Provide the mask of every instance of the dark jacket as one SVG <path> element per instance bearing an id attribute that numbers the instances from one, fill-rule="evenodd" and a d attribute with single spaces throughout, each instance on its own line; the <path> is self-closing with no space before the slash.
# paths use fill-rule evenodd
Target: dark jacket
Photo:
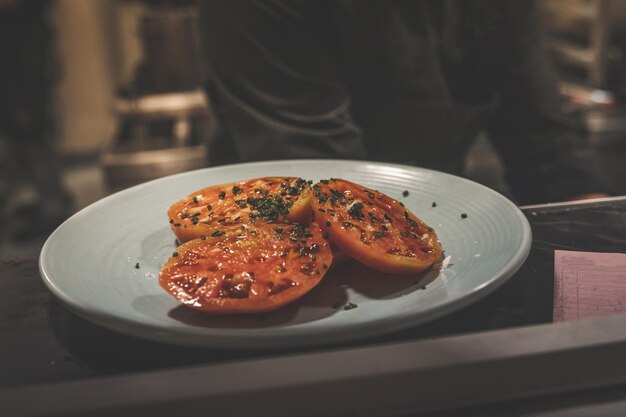
<path id="1" fill-rule="evenodd" d="M 532 2 L 519 0 L 501 1 L 437 1 L 421 0 L 388 1 L 340 0 L 316 1 L 218 1 L 202 3 L 203 41 L 210 68 L 210 93 L 222 121 L 223 134 L 215 138 L 210 150 L 213 164 L 241 161 L 294 158 L 338 158 L 365 159 L 405 163 L 460 174 L 468 147 L 480 131 L 486 131 L 504 162 L 509 185 L 520 202 L 554 201 L 590 192 L 607 191 L 600 169 L 575 115 L 564 115 Z"/>

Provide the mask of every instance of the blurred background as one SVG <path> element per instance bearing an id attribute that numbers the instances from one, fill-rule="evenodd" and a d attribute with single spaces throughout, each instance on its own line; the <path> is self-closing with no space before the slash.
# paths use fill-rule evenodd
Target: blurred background
<path id="1" fill-rule="evenodd" d="M 194 1 L 84 0 L 28 1 L 0 0 L 0 69 L 4 92 L 0 100 L 0 211 L 0 257 L 35 256 L 49 233 L 70 215 L 108 194 L 135 184 L 174 173 L 207 166 L 207 140 L 219 129 L 211 107 L 211 98 L 203 90 L 206 74 L 202 59 L 196 7 Z M 622 193 L 626 194 L 626 3 L 620 0 L 541 0 L 542 21 L 560 80 L 560 88 L 568 106 L 584 110 L 592 144 L 600 153 Z M 466 175 L 507 195 L 507 189 L 501 178 L 501 166 L 485 137 L 478 137 L 466 162 Z"/>

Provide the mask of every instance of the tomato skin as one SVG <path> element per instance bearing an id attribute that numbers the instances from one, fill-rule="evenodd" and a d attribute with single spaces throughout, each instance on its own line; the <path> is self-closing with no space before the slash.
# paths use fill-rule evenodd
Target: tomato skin
<path id="1" fill-rule="evenodd" d="M 332 254 L 329 242 L 324 238 L 318 225 L 314 223 L 307 227 L 296 224 L 277 224 L 271 225 L 259 223 L 237 230 L 226 228 L 222 235 L 204 239 L 195 239 L 181 245 L 162 267 L 159 277 L 160 286 L 186 306 L 212 314 L 232 314 L 265 312 L 277 309 L 303 296 L 320 282 L 332 262 Z"/>
<path id="2" fill-rule="evenodd" d="M 180 243 L 203 237 L 208 237 L 216 230 L 237 229 L 244 224 L 263 222 L 273 223 L 278 222 L 293 222 L 306 223 L 310 221 L 310 205 L 312 193 L 309 183 L 299 178 L 291 177 L 264 177 L 226 184 L 211 186 L 197 191 L 169 207 L 168 216 L 171 228 Z"/>
<path id="3" fill-rule="evenodd" d="M 414 274 L 429 268 L 443 253 L 435 231 L 409 211 L 397 201 L 382 193 L 342 179 L 332 179 L 327 181 L 322 181 L 313 186 L 314 196 L 312 203 L 315 220 L 334 245 L 351 257 L 364 264 L 379 271 L 395 274 Z"/>

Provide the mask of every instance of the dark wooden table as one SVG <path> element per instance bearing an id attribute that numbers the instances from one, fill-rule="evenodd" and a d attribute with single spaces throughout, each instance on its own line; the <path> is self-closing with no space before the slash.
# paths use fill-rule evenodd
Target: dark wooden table
<path id="1" fill-rule="evenodd" d="M 487 375 L 521 365 L 539 371 L 545 366 L 533 359 L 567 350 L 551 362 L 563 368 L 590 355 L 606 355 L 618 348 L 626 348 L 626 330 L 600 334 L 596 322 L 551 324 L 554 249 L 608 252 L 624 252 L 626 248 L 626 201 L 626 197 L 578 203 L 529 207 L 522 209 L 533 229 L 533 245 L 526 263 L 508 282 L 481 300 L 462 310 L 427 324 L 387 336 L 345 345 L 313 349 L 257 351 L 220 350 L 177 347 L 138 339 L 102 328 L 69 312 L 51 295 L 40 278 L 36 259 L 0 259 L 0 415 L 93 414 L 116 414 L 150 410 L 153 415 L 186 408 L 201 409 L 206 401 L 235 410 L 253 410 L 277 394 L 276 403 L 284 405 L 273 411 L 273 415 L 309 415 L 288 407 L 297 399 L 306 395 L 307 383 L 320 400 L 330 401 L 328 407 L 310 407 L 311 415 L 339 415 L 350 412 L 360 415 L 376 415 L 377 407 L 385 407 L 390 416 L 465 407 L 465 414 L 498 415 L 498 406 L 529 408 L 529 402 L 519 399 L 539 395 L 554 395 L 576 391 L 576 398 L 604 398 L 613 391 L 612 400 L 621 399 L 622 384 L 626 384 L 626 365 L 615 365 L 594 356 L 586 359 L 599 365 L 592 370 L 586 369 L 587 378 L 577 378 L 575 373 L 557 376 L 540 373 L 534 386 L 530 375 L 500 375 L 501 381 L 489 390 L 457 386 L 462 382 L 471 385 L 472 375 L 478 385 L 487 383 Z M 461 382 L 443 381 L 438 390 L 432 381 L 430 401 L 414 395 L 395 408 L 388 405 L 397 403 L 399 380 L 412 384 L 406 395 L 426 389 L 415 378 L 431 377 L 428 367 L 436 362 L 439 368 L 438 377 L 449 374 Z M 485 357 L 469 348 L 463 364 L 458 363 L 459 357 L 446 356 L 445 349 L 481 345 L 490 346 Z M 188 392 L 170 386 L 177 381 L 195 381 L 199 378 L 205 385 Z M 612 329 L 626 326 L 626 317 L 601 319 L 600 324 Z M 375 400 L 363 395 L 380 385 L 379 397 Z M 257 401 L 240 400 L 231 403 L 238 391 Z M 75 399 L 74 406 L 62 405 L 63 393 Z M 545 349 L 524 345 L 534 337 Z M 288 401 L 280 394 L 288 389 L 296 389 Z M 491 349 L 496 340 L 507 346 L 500 351 Z M 393 377 L 387 385 L 394 393 L 384 390 L 385 375 Z M 510 342 L 516 338 L 528 338 L 518 344 L 519 350 Z M 571 396 L 566 396 L 561 404 L 574 404 Z M 117 391 L 110 388 L 122 386 L 132 391 Z M 102 389 L 110 389 L 104 402 Z M 142 395 L 130 389 L 145 388 Z M 524 359 L 521 363 L 512 363 L 511 358 Z M 360 373 L 360 366 L 369 369 L 365 374 Z M 161 381 L 150 388 L 150 381 Z M 299 369 L 307 375 L 296 375 Z M 270 372 L 261 377 L 257 372 Z"/>

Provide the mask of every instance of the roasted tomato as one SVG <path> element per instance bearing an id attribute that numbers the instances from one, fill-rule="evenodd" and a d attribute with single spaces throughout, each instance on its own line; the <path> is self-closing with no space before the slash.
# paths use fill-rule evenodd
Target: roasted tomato
<path id="1" fill-rule="evenodd" d="M 290 177 L 265 177 L 227 184 L 212 186 L 202 189 L 175 203 L 168 210 L 169 221 L 173 232 L 181 243 L 194 239 L 211 236 L 216 230 L 222 230 L 230 228 L 237 229 L 243 224 L 257 223 L 304 222 L 309 221 L 311 194 L 310 184 L 303 179 Z"/>
<path id="2" fill-rule="evenodd" d="M 313 186 L 314 194 L 312 205 L 316 221 L 328 236 L 332 243 L 351 257 L 372 268 L 385 272 L 400 274 L 409 274 L 419 272 L 428 268 L 441 256 L 442 250 L 434 230 L 405 208 L 402 204 L 382 193 L 342 179 L 322 180 Z"/>
<path id="3" fill-rule="evenodd" d="M 244 226 L 238 231 L 228 229 L 220 235 L 190 241 L 180 246 L 161 269 L 159 280 L 161 286 L 186 306 L 214 314 L 255 313 L 277 309 L 301 297 L 318 284 L 331 264 L 332 256 L 329 242 L 324 238 L 318 225 L 314 223 L 307 227 L 297 224 L 277 224 L 271 225 L 260 223 L 256 225 Z"/>

